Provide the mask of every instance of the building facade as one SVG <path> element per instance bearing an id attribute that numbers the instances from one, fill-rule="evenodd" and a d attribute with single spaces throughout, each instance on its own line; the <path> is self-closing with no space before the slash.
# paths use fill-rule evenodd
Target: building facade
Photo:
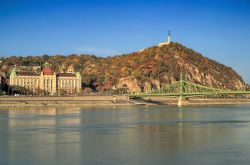
<path id="1" fill-rule="evenodd" d="M 40 76 L 38 74 L 30 72 L 19 72 L 17 76 L 16 69 L 14 68 L 11 73 L 10 76 L 10 80 L 9 82 L 10 86 L 20 86 L 30 90 L 35 91 L 38 89 L 39 89 L 40 85 Z"/>
<path id="2" fill-rule="evenodd" d="M 61 93 L 66 93 L 70 94 L 79 93 L 81 92 L 82 81 L 81 74 L 79 72 L 75 73 L 74 68 L 71 64 L 68 69 L 66 73 L 61 73 L 57 74 L 57 84 L 58 92 Z"/>
<path id="3" fill-rule="evenodd" d="M 57 74 L 51 70 L 48 63 L 45 63 L 44 67 L 41 72 L 42 73 L 38 74 L 33 72 L 17 72 L 15 68 L 12 71 L 10 75 L 10 80 L 9 82 L 10 86 L 20 86 L 25 88 L 35 93 L 44 93 L 52 95 L 60 94 L 63 90 L 63 93 L 71 94 L 75 94 L 80 93 L 82 88 L 81 87 L 82 80 L 81 75 L 79 72 L 75 73 L 74 70 L 73 66 L 70 66 L 67 73 L 61 73 Z"/>

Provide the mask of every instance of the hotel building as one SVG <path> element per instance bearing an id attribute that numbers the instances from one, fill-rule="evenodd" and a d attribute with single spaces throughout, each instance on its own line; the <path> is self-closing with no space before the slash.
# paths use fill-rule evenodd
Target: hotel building
<path id="1" fill-rule="evenodd" d="M 81 86 L 82 80 L 81 75 L 79 72 L 75 73 L 74 68 L 71 64 L 66 73 L 59 73 L 57 74 L 51 70 L 48 63 L 45 63 L 44 67 L 41 72 L 42 73 L 38 74 L 33 72 L 17 72 L 15 68 L 12 71 L 10 75 L 10 83 L 9 81 L 10 86 L 20 86 L 34 92 L 43 91 L 51 95 L 54 95 L 59 94 L 63 91 L 64 93 L 71 94 L 78 94 L 80 93 L 82 88 Z"/>

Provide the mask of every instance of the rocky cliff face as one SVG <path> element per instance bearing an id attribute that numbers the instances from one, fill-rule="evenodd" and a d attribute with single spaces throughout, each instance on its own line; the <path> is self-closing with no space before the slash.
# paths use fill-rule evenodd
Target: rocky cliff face
<path id="1" fill-rule="evenodd" d="M 170 43 L 172 44 L 159 47 L 157 46 L 149 48 L 137 53 L 129 54 L 131 55 L 122 56 L 124 61 L 135 61 L 124 65 L 120 63 L 120 67 L 124 70 L 127 68 L 131 68 L 133 71 L 132 75 L 136 77 L 142 85 L 149 82 L 152 84 L 158 86 L 158 84 L 153 84 L 151 82 L 154 80 L 159 80 L 161 83 L 161 85 L 172 83 L 179 80 L 180 74 L 182 72 L 184 76 L 190 81 L 199 84 L 212 87 L 224 89 L 244 89 L 246 85 L 240 76 L 231 68 L 212 60 L 205 57 L 200 54 L 177 43 Z M 121 74 L 121 76 L 127 76 L 122 74 Z"/>

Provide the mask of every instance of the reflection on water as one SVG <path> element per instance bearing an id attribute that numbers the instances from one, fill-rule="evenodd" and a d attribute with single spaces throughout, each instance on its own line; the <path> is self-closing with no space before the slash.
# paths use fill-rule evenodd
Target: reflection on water
<path id="1" fill-rule="evenodd" d="M 180 109 L 175 107 L 161 106 L 120 106 L 118 107 L 114 106 L 100 107 L 96 106 L 94 107 L 46 107 L 2 108 L 0 111 L 0 164 L 72 164 L 150 164 L 199 164 L 249 164 L 250 160 L 250 126 L 250 106 L 206 107 L 187 107 Z"/>

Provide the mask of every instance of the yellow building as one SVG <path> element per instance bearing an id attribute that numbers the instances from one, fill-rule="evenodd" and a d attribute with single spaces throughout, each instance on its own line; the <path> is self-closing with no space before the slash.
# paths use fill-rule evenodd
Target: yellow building
<path id="1" fill-rule="evenodd" d="M 32 72 L 18 72 L 18 76 L 16 70 L 14 67 L 10 75 L 10 79 L 9 84 L 12 86 L 20 86 L 30 90 L 34 92 L 40 88 L 40 75 L 37 74 Z"/>
<path id="2" fill-rule="evenodd" d="M 32 72 L 17 72 L 15 68 L 12 71 L 10 75 L 10 86 L 20 86 L 30 90 L 30 91 L 37 92 L 39 93 L 44 91 L 45 92 L 50 94 L 51 95 L 55 95 L 61 92 L 59 91 L 64 89 L 65 93 L 72 94 L 80 93 L 81 91 L 81 84 L 82 80 L 81 76 L 79 72 L 75 73 L 74 71 L 74 67 L 70 66 L 67 73 L 61 73 L 57 74 L 51 70 L 48 63 L 45 63 L 44 67 L 41 73 L 39 74 Z"/>
<path id="3" fill-rule="evenodd" d="M 56 85 L 57 77 L 56 79 L 56 74 L 55 72 L 53 73 L 48 63 L 45 63 L 45 65 L 41 73 L 40 78 L 40 89 L 45 91 L 51 94 L 51 95 L 55 95 L 57 91 Z"/>
<path id="4" fill-rule="evenodd" d="M 70 65 L 66 73 L 59 73 L 57 76 L 57 82 L 58 92 L 67 93 L 69 94 L 80 93 L 81 89 L 81 86 L 82 80 L 81 76 L 79 72 L 75 73 L 73 65 Z"/>

